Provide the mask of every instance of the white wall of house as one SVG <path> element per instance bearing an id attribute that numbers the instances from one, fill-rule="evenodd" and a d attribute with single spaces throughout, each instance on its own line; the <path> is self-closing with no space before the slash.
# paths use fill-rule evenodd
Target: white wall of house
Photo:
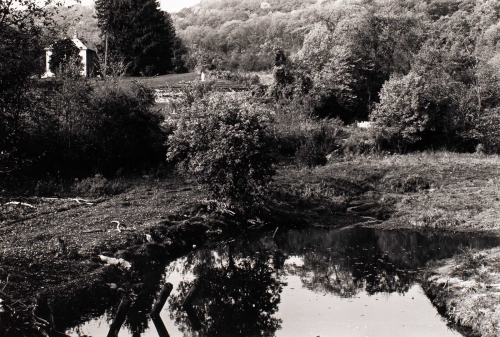
<path id="1" fill-rule="evenodd" d="M 82 69 L 79 73 L 83 76 L 88 76 L 88 54 L 89 50 L 85 47 L 81 41 L 77 39 L 72 39 L 75 44 L 80 50 L 79 55 L 81 56 L 82 60 Z M 52 54 L 52 50 L 50 48 L 46 48 L 46 68 L 45 72 L 42 76 L 42 78 L 52 77 L 56 76 L 55 75 L 50 68 L 50 58 Z"/>
<path id="2" fill-rule="evenodd" d="M 79 55 L 80 55 L 82 59 L 82 63 L 83 67 L 81 68 L 83 68 L 80 73 L 82 76 L 86 76 L 88 75 L 87 62 L 87 51 L 86 49 L 84 50 L 80 50 Z"/>
<path id="3" fill-rule="evenodd" d="M 42 76 L 42 78 L 53 77 L 56 75 L 50 70 L 50 56 L 52 55 L 52 51 L 48 49 L 46 49 L 46 68 L 45 72 Z"/>

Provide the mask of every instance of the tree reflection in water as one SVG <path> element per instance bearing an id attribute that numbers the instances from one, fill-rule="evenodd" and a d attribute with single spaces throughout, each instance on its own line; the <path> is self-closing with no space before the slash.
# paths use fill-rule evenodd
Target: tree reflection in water
<path id="1" fill-rule="evenodd" d="M 461 246 L 483 248 L 493 247 L 500 243 L 498 238 L 476 238 L 466 235 L 423 234 L 415 232 L 373 230 L 355 227 L 347 229 L 312 229 L 281 232 L 274 241 L 270 235 L 253 240 L 240 241 L 224 248 L 195 252 L 185 261 L 183 273 L 191 272 L 196 280 L 180 282 L 177 293 L 169 299 L 171 317 L 182 332 L 189 335 L 199 328 L 196 317 L 201 321 L 200 336 L 272 336 L 281 327 L 281 321 L 271 316 L 277 311 L 284 280 L 288 275 L 298 275 L 304 287 L 316 292 L 331 293 L 341 297 L 354 297 L 362 290 L 371 295 L 378 293 L 406 293 L 417 280 L 418 273 L 430 259 L 442 259 L 451 257 Z M 196 282 L 200 287 L 192 303 L 191 321 L 182 305 L 184 300 Z M 288 256 L 297 257 L 301 264 L 286 263 Z"/>
<path id="2" fill-rule="evenodd" d="M 486 248 L 495 246 L 499 244 L 499 238 L 472 237 L 468 234 L 447 235 L 443 234 L 429 234 L 425 235 L 417 232 L 387 231 L 368 229 L 355 227 L 343 230 L 320 230 L 316 229 L 300 231 L 290 231 L 278 238 L 278 245 L 286 254 L 301 257 L 303 262 L 301 266 L 292 265 L 288 266 L 288 273 L 300 276 L 303 285 L 310 290 L 325 293 L 332 293 L 342 297 L 354 297 L 361 289 L 371 295 L 382 292 L 389 293 L 395 292 L 400 293 L 406 293 L 416 281 L 418 273 L 431 259 L 442 259 L 450 257 L 461 247 L 473 246 L 479 248 Z"/>
<path id="3" fill-rule="evenodd" d="M 231 244 L 212 249 L 198 250 L 172 263 L 165 270 L 162 265 L 157 268 L 146 265 L 116 286 L 125 290 L 134 300 L 124 325 L 137 337 L 142 335 L 151 325 L 148 315 L 163 284 L 171 281 L 174 285 L 174 293 L 168 298 L 169 316 L 184 335 L 211 336 L 274 336 L 277 330 L 281 328 L 282 321 L 274 316 L 277 312 L 286 278 L 290 276 L 299 276 L 303 286 L 314 292 L 328 293 L 343 297 L 353 297 L 364 291 L 370 295 L 378 293 L 406 293 L 417 280 L 419 272 L 429 260 L 449 258 L 462 247 L 485 249 L 500 245 L 500 238 L 469 235 L 429 234 L 399 231 L 384 231 L 354 227 L 341 229 L 325 229 L 311 228 L 303 230 L 280 231 L 273 241 L 273 232 L 254 238 L 241 238 Z M 115 317 L 118 300 L 116 304 L 108 307 L 107 317 Z M 183 303 L 195 284 L 197 291 L 192 294 L 190 305 Z M 164 324 L 159 320 L 153 324 L 166 336 Z M 175 279 L 184 275 L 184 280 L 177 283 Z"/>
<path id="4" fill-rule="evenodd" d="M 250 254 L 241 250 L 234 252 L 231 244 L 227 249 L 215 251 L 200 251 L 189 260 L 190 268 L 197 280 L 189 281 L 181 281 L 178 286 L 178 294 L 169 297 L 169 308 L 171 317 L 185 335 L 193 334 L 193 330 L 198 330 L 197 323 L 190 319 L 183 307 L 184 300 L 196 282 L 198 289 L 191 304 L 194 312 L 201 322 L 200 336 L 274 336 L 276 330 L 280 329 L 281 320 L 271 316 L 277 311 L 283 284 L 278 275 L 274 271 L 271 255 L 266 252 L 254 252 Z"/>

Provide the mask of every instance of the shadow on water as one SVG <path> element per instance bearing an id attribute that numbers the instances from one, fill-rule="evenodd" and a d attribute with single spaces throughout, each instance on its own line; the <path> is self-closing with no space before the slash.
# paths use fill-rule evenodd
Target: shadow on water
<path id="1" fill-rule="evenodd" d="M 415 232 L 385 231 L 354 227 L 342 229 L 310 229 L 279 232 L 274 239 L 272 233 L 254 238 L 244 238 L 209 249 L 198 250 L 163 267 L 155 269 L 136 277 L 132 286 L 133 300 L 124 323 L 131 336 L 168 336 L 167 329 L 177 335 L 218 336 L 275 336 L 288 316 L 279 314 L 283 291 L 292 277 L 298 277 L 302 287 L 312 294 L 328 294 L 337 298 L 353 298 L 363 293 L 372 296 L 380 293 L 389 294 L 393 293 L 406 294 L 416 282 L 427 262 L 452 257 L 459 249 L 472 248 L 488 248 L 500 245 L 500 238 L 466 234 L 445 234 L 441 233 L 425 234 Z M 150 313 L 161 289 L 167 281 L 173 283 L 173 290 L 163 311 L 167 315 L 155 316 L 151 322 Z M 111 322 L 105 317 L 115 317 L 118 303 L 109 307 L 106 314 L 97 320 Z M 78 335 L 79 328 L 67 329 L 69 334 Z M 104 331 L 95 335 L 106 335 L 108 326 L 102 323 Z"/>

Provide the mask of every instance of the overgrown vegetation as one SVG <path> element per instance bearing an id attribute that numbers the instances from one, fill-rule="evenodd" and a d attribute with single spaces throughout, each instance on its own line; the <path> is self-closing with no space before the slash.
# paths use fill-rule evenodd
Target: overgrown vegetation
<path id="1" fill-rule="evenodd" d="M 498 312 L 499 290 L 500 279 L 497 271 L 500 260 L 500 253 L 499 248 L 481 251 L 465 249 L 462 254 L 457 254 L 454 258 L 440 263 L 436 266 L 430 267 L 424 285 L 427 293 L 433 298 L 433 302 L 439 307 L 446 309 L 448 314 L 452 320 L 464 326 L 470 327 L 474 333 L 484 337 L 498 336 L 500 332 L 500 316 Z"/>
<path id="2" fill-rule="evenodd" d="M 382 2 L 362 1 L 324 1 L 319 4 L 307 2 L 281 1 L 258 2 L 249 0 L 240 2 L 205 2 L 194 8 L 186 9 L 175 15 L 176 26 L 181 37 L 190 51 L 188 64 L 194 67 L 215 68 L 222 75 L 224 70 L 258 70 L 254 64 L 265 57 L 268 71 L 274 68 L 275 82 L 269 93 L 275 98 L 293 101 L 292 109 L 304 109 L 304 114 L 324 118 L 339 118 L 346 123 L 367 120 L 374 121 L 374 130 L 362 137 L 373 144 L 371 150 L 355 148 L 354 152 L 369 152 L 385 150 L 403 152 L 426 149 L 443 149 L 473 152 L 477 147 L 484 152 L 498 152 L 499 126 L 499 100 L 498 47 L 500 8 L 497 1 L 456 0 L 442 1 L 386 1 Z"/>
<path id="3" fill-rule="evenodd" d="M 6 135 L 12 135 L 10 147 L 5 149 L 9 156 L 3 157 L 1 163 L 5 171 L 13 170 L 17 173 L 42 176 L 48 173 L 69 177 L 80 177 L 97 173 L 113 175 L 118 171 L 132 171 L 161 163 L 165 149 L 163 145 L 167 135 L 166 130 L 161 127 L 162 117 L 153 111 L 154 97 L 151 90 L 139 84 L 124 86 L 116 82 L 91 83 L 83 79 L 73 78 L 46 82 L 32 83 L 23 94 L 21 105 L 4 110 L 4 115 L 10 123 L 6 124 Z"/>
<path id="4" fill-rule="evenodd" d="M 79 54 L 80 51 L 72 41 L 71 39 L 67 38 L 55 42 L 52 47 L 52 53 L 50 57 L 50 67 L 57 75 L 62 76 L 66 75 L 71 77 L 80 75 L 81 66 L 82 58 Z"/>
<path id="5" fill-rule="evenodd" d="M 248 97 L 237 94 L 213 93 L 195 100 L 188 106 L 181 109 L 181 117 L 177 122 L 176 130 L 169 138 L 167 160 L 176 162 L 181 171 L 192 175 L 211 192 L 212 196 L 228 208 L 249 212 L 255 211 L 258 206 L 262 206 L 267 191 L 266 187 L 274 173 L 274 144 L 269 128 L 271 121 L 270 112 L 263 107 L 248 103 Z"/>

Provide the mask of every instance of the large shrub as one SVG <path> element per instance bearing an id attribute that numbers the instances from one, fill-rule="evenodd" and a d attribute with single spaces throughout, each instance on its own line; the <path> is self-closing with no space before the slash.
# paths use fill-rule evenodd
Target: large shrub
<path id="1" fill-rule="evenodd" d="M 181 171 L 193 175 L 199 183 L 205 185 L 212 196 L 229 208 L 250 211 L 263 200 L 266 190 L 266 186 L 271 180 L 274 173 L 273 163 L 275 159 L 274 150 L 274 142 L 268 130 L 270 119 L 270 112 L 258 104 L 253 104 L 248 101 L 249 97 L 238 94 L 213 93 L 198 100 L 182 111 L 182 117 L 178 122 L 176 131 L 168 139 L 169 150 L 167 156 L 167 160 L 176 161 Z"/>
<path id="2" fill-rule="evenodd" d="M 386 128 L 391 134 L 399 136 L 404 143 L 414 143 L 420 141 L 424 132 L 429 127 L 429 109 L 430 103 L 427 94 L 427 90 L 425 80 L 421 77 L 413 73 L 400 77 L 394 77 L 385 83 L 380 93 L 380 102 L 371 113 L 371 118 L 377 126 Z"/>
<path id="3" fill-rule="evenodd" d="M 91 102 L 91 125 L 94 130 L 90 135 L 89 143 L 94 149 L 93 159 L 96 167 L 100 167 L 102 172 L 116 172 L 117 169 L 122 168 L 133 170 L 155 165 L 162 161 L 165 150 L 163 146 L 167 138 L 166 130 L 161 127 L 163 119 L 159 113 L 153 109 L 155 103 L 154 93 L 150 88 L 138 83 L 134 83 L 130 86 L 107 83 L 95 89 Z"/>
<path id="4" fill-rule="evenodd" d="M 50 57 L 50 67 L 56 74 L 60 75 L 79 76 L 82 68 L 82 58 L 79 54 L 80 51 L 69 37 L 58 41 L 53 44 L 52 49 L 52 54 Z"/>
<path id="5" fill-rule="evenodd" d="M 122 84 L 113 82 L 93 83 L 81 78 L 75 78 L 35 83 L 23 97 L 24 105 L 18 115 L 16 127 L 12 132 L 17 135 L 10 158 L 4 158 L 6 163 L 8 159 L 12 162 L 23 163 L 9 166 L 31 175 L 57 174 L 63 176 L 86 176 L 90 174 L 101 173 L 108 175 L 114 174 L 119 169 L 133 170 L 146 168 L 150 165 L 154 165 L 163 161 L 164 151 L 163 144 L 167 138 L 161 126 L 163 118 L 152 109 L 154 102 L 154 96 L 151 90 L 139 84 Z"/>

